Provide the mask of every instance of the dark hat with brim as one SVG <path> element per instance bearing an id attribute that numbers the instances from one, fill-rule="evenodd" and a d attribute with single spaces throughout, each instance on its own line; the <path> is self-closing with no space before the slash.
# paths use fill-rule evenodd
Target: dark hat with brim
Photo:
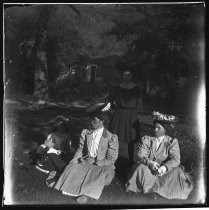
<path id="1" fill-rule="evenodd" d="M 98 103 L 94 104 L 86 108 L 86 110 L 85 110 L 87 114 L 91 117 L 96 117 L 101 120 L 105 120 L 107 119 L 108 111 L 104 111 L 104 109 L 107 105 L 109 103 Z"/>
<path id="2" fill-rule="evenodd" d="M 108 104 L 104 103 L 97 103 L 92 105 L 91 105 L 87 107 L 85 111 L 90 114 L 96 112 L 100 111 Z"/>
<path id="3" fill-rule="evenodd" d="M 52 124 L 51 125 L 56 127 L 59 126 L 64 123 L 68 123 L 69 122 L 69 118 L 59 115 L 56 117 L 56 118 L 49 122 L 51 123 L 48 124 Z"/>

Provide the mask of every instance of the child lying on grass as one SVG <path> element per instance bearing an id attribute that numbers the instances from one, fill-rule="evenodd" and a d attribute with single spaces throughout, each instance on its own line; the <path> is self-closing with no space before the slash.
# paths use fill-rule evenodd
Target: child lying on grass
<path id="1" fill-rule="evenodd" d="M 63 135 L 62 135 L 58 133 L 51 133 L 53 134 L 49 134 L 44 144 L 40 145 L 37 150 L 38 157 L 36 161 L 36 168 L 41 171 L 47 173 L 48 173 L 51 171 L 59 171 L 59 172 L 63 170 L 67 163 L 64 159 L 63 156 L 61 149 L 62 145 L 65 140 L 63 139 Z"/>
<path id="2" fill-rule="evenodd" d="M 50 134 L 51 133 L 58 133 L 62 135 L 63 137 L 62 139 L 63 141 L 60 149 L 62 150 L 63 154 L 64 155 L 67 162 L 69 162 L 73 156 L 75 152 L 75 148 L 72 145 L 72 135 L 70 130 L 69 119 L 69 118 L 59 115 L 57 117 L 52 119 L 52 120 L 48 122 L 48 124 L 51 128 Z"/>
<path id="3" fill-rule="evenodd" d="M 50 187 L 50 183 L 55 181 L 57 180 L 64 169 L 68 162 L 64 156 L 62 155 L 66 155 L 66 153 L 62 151 L 63 146 L 62 145 L 66 143 L 65 135 L 61 134 L 57 132 L 58 133 L 52 133 L 48 135 L 46 140 L 43 144 L 38 147 L 37 152 L 38 158 L 37 158 L 35 167 L 39 170 L 47 174 L 48 174 L 48 178 L 46 180 L 46 184 Z"/>

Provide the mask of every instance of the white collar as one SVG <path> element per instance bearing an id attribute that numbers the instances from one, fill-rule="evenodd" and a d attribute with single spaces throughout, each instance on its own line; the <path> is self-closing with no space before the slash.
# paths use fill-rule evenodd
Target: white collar
<path id="1" fill-rule="evenodd" d="M 51 148 L 46 152 L 49 153 L 53 153 L 59 155 L 61 154 L 61 151 L 53 148 Z"/>
<path id="2" fill-rule="evenodd" d="M 163 140 L 165 136 L 166 135 L 158 137 L 157 136 L 157 140 L 160 142 L 163 141 Z"/>
<path id="3" fill-rule="evenodd" d="M 97 129 L 96 129 L 92 132 L 97 133 L 102 133 L 104 129 L 104 127 L 102 127 Z"/>

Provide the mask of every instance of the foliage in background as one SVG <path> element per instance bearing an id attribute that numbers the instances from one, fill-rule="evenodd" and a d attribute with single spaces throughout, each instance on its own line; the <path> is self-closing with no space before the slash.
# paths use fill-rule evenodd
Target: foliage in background
<path id="1" fill-rule="evenodd" d="M 48 80 L 50 92 L 54 90 L 54 83 L 58 77 L 69 70 L 69 68 L 75 65 L 81 65 L 81 54 L 94 58 L 113 55 L 117 55 L 121 56 L 124 65 L 133 69 L 136 73 L 138 80 L 142 83 L 146 80 L 150 80 L 154 86 L 159 86 L 167 92 L 166 98 L 174 107 L 184 101 L 185 96 L 192 98 L 198 96 L 198 87 L 195 92 L 189 90 L 195 90 L 203 74 L 204 51 L 204 9 L 203 4 L 167 4 L 163 5 L 137 4 L 85 5 L 78 4 L 74 5 L 67 4 L 65 5 L 50 5 L 50 10 L 48 26 L 48 47 L 47 51 L 48 73 Z M 35 44 L 35 37 L 40 9 L 41 5 L 23 7 L 10 7 L 5 10 L 5 64 L 6 70 L 5 79 L 12 87 L 9 89 L 29 93 L 33 92 L 34 84 L 34 58 L 33 47 Z M 181 76 L 187 80 L 196 82 L 187 82 L 179 86 L 178 82 Z M 71 81 L 65 83 L 71 92 Z M 192 94 L 186 94 L 186 88 Z"/>

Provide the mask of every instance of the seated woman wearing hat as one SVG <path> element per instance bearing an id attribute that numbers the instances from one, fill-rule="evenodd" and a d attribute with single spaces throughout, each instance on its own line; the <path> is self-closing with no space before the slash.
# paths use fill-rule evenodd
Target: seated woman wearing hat
<path id="1" fill-rule="evenodd" d="M 115 168 L 114 164 L 118 156 L 118 139 L 117 135 L 114 135 L 104 128 L 104 122 L 106 117 L 104 112 L 100 111 L 101 109 L 93 112 L 91 116 L 91 121 L 92 129 L 90 130 L 85 129 L 81 132 L 79 148 L 77 150 L 73 158 L 67 166 L 57 182 L 55 183 L 54 188 L 62 191 L 62 193 L 70 196 L 74 196 L 78 197 L 77 201 L 81 203 L 85 203 L 89 197 L 96 199 L 99 199 L 103 190 L 104 186 L 109 185 L 114 177 L 115 173 Z"/>
<path id="2" fill-rule="evenodd" d="M 193 188 L 193 185 L 188 174 L 185 173 L 183 168 L 180 164 L 180 152 L 179 147 L 178 140 L 167 135 L 168 132 L 174 130 L 174 124 L 171 122 L 175 121 L 175 116 L 171 116 L 171 118 L 166 120 L 162 120 L 163 115 L 155 112 L 160 115 L 155 115 L 154 126 L 155 124 L 155 137 L 148 136 L 144 136 L 141 143 L 138 148 L 138 152 L 137 155 L 138 161 L 136 166 L 132 168 L 132 170 L 129 175 L 128 181 L 126 185 L 126 191 L 138 192 L 147 193 L 156 193 L 167 199 L 187 199 L 188 196 Z"/>

